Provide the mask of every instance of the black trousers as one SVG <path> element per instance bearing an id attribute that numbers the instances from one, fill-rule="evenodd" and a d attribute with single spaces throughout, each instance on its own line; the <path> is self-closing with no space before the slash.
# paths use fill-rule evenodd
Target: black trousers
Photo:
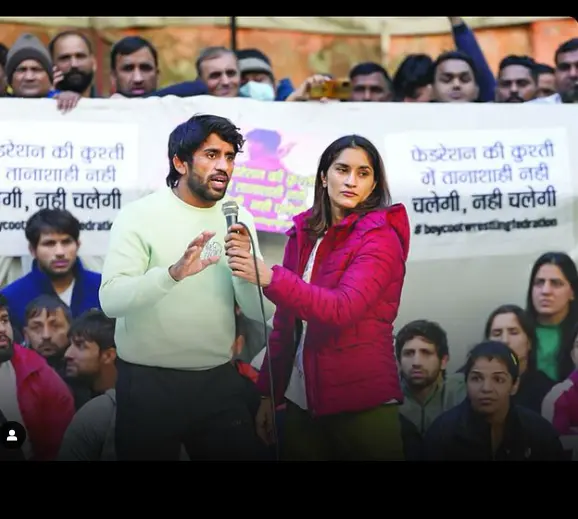
<path id="1" fill-rule="evenodd" d="M 234 365 L 230 363 L 209 370 L 189 371 L 137 365 L 117 359 L 116 406 L 116 451 L 118 460 L 178 460 L 183 445 L 191 460 L 250 460 L 263 459 L 267 450 L 256 434 L 254 416 L 250 408 L 249 381 L 240 375 Z"/>

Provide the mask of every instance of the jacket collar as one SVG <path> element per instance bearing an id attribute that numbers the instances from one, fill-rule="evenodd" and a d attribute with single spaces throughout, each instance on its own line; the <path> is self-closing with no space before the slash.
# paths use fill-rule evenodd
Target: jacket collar
<path id="1" fill-rule="evenodd" d="M 490 438 L 490 426 L 483 417 L 476 413 L 472 408 L 470 400 L 467 397 L 460 405 L 462 408 L 458 425 L 457 432 L 459 437 L 471 443 L 486 445 Z M 509 411 L 505 421 L 503 438 L 501 449 L 509 450 L 518 445 L 524 445 L 524 431 L 515 404 L 511 403 Z"/>
<path id="2" fill-rule="evenodd" d="M 14 346 L 14 353 L 11 360 L 13 366 L 18 380 L 23 380 L 33 373 L 41 370 L 46 365 L 46 361 L 35 351 L 24 347 L 15 343 Z"/>
<path id="3" fill-rule="evenodd" d="M 418 403 L 420 406 L 425 407 L 431 402 L 434 397 L 442 391 L 445 383 L 444 377 L 440 375 L 436 381 L 431 385 L 430 392 L 424 402 L 422 403 L 419 402 L 413 397 L 411 389 L 405 378 L 401 379 L 402 390 L 403 390 L 405 397 L 414 402 Z"/>
<path id="4" fill-rule="evenodd" d="M 34 260 L 32 264 L 31 275 L 35 284 L 43 288 L 43 292 L 53 292 L 52 284 L 50 279 L 48 275 L 38 266 L 37 260 Z M 72 269 L 76 280 L 80 280 L 84 277 L 85 269 L 80 259 L 78 256 Z"/>
<path id="5" fill-rule="evenodd" d="M 346 229 L 363 222 L 361 226 L 362 230 L 366 231 L 378 227 L 385 225 L 393 216 L 395 217 L 402 208 L 401 204 L 396 204 L 387 208 L 374 210 L 362 215 L 355 213 L 351 213 L 337 224 L 331 227 L 337 231 Z M 285 233 L 288 237 L 297 233 L 301 233 L 307 231 L 307 222 L 313 211 L 310 209 L 297 215 L 293 219 L 294 225 Z"/>

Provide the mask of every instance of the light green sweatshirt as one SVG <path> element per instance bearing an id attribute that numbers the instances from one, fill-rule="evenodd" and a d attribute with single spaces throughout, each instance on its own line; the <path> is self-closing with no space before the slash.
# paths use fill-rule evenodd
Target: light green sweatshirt
<path id="1" fill-rule="evenodd" d="M 182 201 L 167 187 L 127 205 L 115 218 L 110 235 L 110 246 L 103 266 L 100 300 L 102 308 L 107 315 L 117 319 L 115 338 L 119 357 L 127 362 L 151 366 L 190 370 L 211 369 L 231 360 L 235 331 L 234 303 L 236 299 L 245 316 L 258 321 L 262 320 L 257 286 L 232 276 L 224 252 L 224 239 L 227 229 L 221 207 L 223 200 L 210 209 L 196 208 Z M 215 236 L 204 249 L 208 256 L 221 255 L 221 260 L 198 274 L 176 283 L 168 273 L 168 268 L 179 260 L 189 243 L 203 231 L 216 232 Z M 240 208 L 238 220 L 248 225 L 260 256 L 253 216 L 246 210 Z M 275 307 L 264 297 L 266 319 L 270 318 Z"/>

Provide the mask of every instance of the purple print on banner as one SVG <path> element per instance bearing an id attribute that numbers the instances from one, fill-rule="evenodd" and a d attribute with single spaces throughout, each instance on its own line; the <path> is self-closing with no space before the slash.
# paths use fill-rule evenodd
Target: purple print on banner
<path id="1" fill-rule="evenodd" d="M 228 195 L 251 212 L 255 220 L 256 228 L 260 231 L 282 233 L 291 227 L 293 216 L 307 209 L 307 186 L 303 184 L 306 179 L 289 171 L 283 160 L 295 146 L 294 142 L 283 142 L 280 132 L 268 129 L 252 129 L 245 134 L 246 142 L 243 152 L 238 157 Z"/>

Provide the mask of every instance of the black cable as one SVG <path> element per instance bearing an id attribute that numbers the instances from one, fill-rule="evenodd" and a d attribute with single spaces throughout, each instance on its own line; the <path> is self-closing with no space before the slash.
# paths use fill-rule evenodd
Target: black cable
<path id="1" fill-rule="evenodd" d="M 250 239 L 254 264 L 258 292 L 261 311 L 263 328 L 265 340 L 264 349 L 265 347 L 268 362 L 269 378 L 269 389 L 272 408 L 273 430 L 273 439 L 275 446 L 276 461 L 280 461 L 280 452 L 277 429 L 276 412 L 277 408 L 275 400 L 275 393 L 273 379 L 272 362 L 269 347 L 267 322 L 264 305 L 264 299 L 261 286 L 258 267 L 258 263 L 257 250 L 254 239 L 247 225 L 241 222 L 238 222 L 239 225 L 243 226 L 246 230 Z"/>

